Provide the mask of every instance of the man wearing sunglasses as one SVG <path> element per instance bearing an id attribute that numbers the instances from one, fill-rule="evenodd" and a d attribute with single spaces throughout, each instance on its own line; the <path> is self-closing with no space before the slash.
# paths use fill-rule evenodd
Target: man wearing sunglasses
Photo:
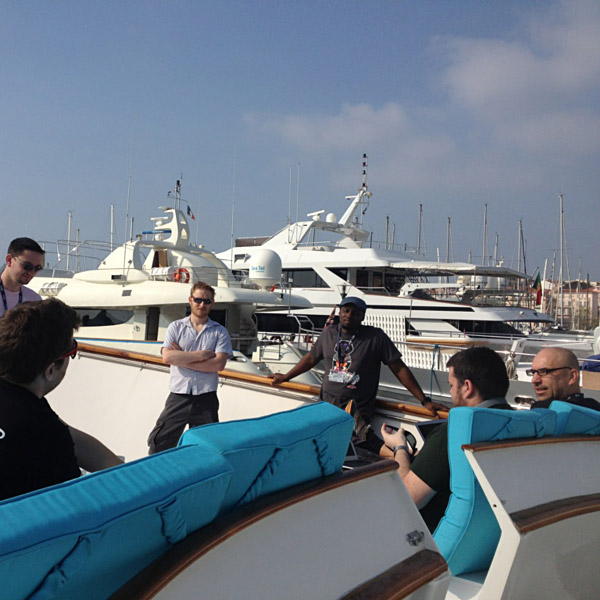
<path id="1" fill-rule="evenodd" d="M 578 359 L 573 352 L 565 348 L 557 347 L 549 347 L 541 350 L 534 358 L 531 369 L 527 369 L 527 375 L 532 377 L 532 384 L 538 400 L 533 404 L 531 408 L 546 408 L 556 399 L 600 411 L 600 403 L 592 398 L 585 398 L 581 391 L 579 380 L 580 370 Z"/>
<path id="2" fill-rule="evenodd" d="M 88 471 L 95 471 L 120 464 L 121 460 L 95 438 L 64 423 L 50 407 L 45 396 L 60 384 L 66 374 L 68 363 L 78 350 L 72 334 L 79 324 L 78 314 L 58 299 L 53 298 L 42 301 L 23 303 L 8 311 L 0 320 L 0 499 L 12 497 L 78 477 L 81 473 L 80 467 Z"/>
<path id="3" fill-rule="evenodd" d="M 215 290 L 205 282 L 197 282 L 192 286 L 189 302 L 191 314 L 170 324 L 167 330 L 161 351 L 164 362 L 170 366 L 170 392 L 164 408 L 148 438 L 149 454 L 175 447 L 186 426 L 193 427 L 208 423 L 218 422 L 218 413 L 219 403 L 216 391 L 218 386 L 218 372 L 224 368 L 227 361 L 233 354 L 230 337 L 226 328 L 208 317 L 214 305 Z"/>
<path id="4" fill-rule="evenodd" d="M 42 300 L 38 294 L 26 286 L 37 273 L 43 269 L 45 252 L 32 238 L 22 237 L 11 241 L 7 251 L 5 268 L 0 276 L 0 317 L 8 310 L 23 302 Z"/>

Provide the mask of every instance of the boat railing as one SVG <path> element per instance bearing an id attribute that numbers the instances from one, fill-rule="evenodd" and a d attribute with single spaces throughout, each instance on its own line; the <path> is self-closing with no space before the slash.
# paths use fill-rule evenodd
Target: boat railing
<path id="1" fill-rule="evenodd" d="M 38 242 L 45 251 L 45 268 L 41 275 L 68 277 L 79 271 L 95 269 L 112 249 L 109 242 L 91 240 L 79 241 L 58 240 L 54 242 L 42 241 Z"/>

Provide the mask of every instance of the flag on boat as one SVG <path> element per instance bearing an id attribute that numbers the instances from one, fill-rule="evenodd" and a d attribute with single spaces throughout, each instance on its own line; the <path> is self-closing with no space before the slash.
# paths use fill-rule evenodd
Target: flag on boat
<path id="1" fill-rule="evenodd" d="M 542 286 L 540 276 L 540 274 L 538 273 L 534 286 L 536 290 L 536 306 L 540 306 L 541 305 L 542 293 Z"/>
<path id="2" fill-rule="evenodd" d="M 323 328 L 324 329 L 325 329 L 334 324 L 335 314 L 337 306 L 335 304 L 331 313 L 327 319 Z"/>
<path id="3" fill-rule="evenodd" d="M 187 214 L 192 218 L 190 219 L 195 220 L 195 217 L 189 205 L 187 207 Z"/>

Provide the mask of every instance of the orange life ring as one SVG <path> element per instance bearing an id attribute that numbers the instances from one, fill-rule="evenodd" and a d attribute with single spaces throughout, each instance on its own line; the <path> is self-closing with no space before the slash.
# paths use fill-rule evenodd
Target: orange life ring
<path id="1" fill-rule="evenodd" d="M 179 268 L 175 271 L 174 278 L 175 282 L 188 283 L 190 280 L 190 274 L 188 270 L 184 268 Z"/>

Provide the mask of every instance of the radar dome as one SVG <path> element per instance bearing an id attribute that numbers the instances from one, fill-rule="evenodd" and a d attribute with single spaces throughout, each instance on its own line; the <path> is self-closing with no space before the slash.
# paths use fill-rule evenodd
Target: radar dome
<path id="1" fill-rule="evenodd" d="M 282 270 L 282 262 L 280 256 L 274 251 L 266 249 L 262 249 L 254 253 L 250 261 L 249 270 L 249 279 L 254 282 L 260 287 L 266 289 L 280 282 Z"/>
<path id="2" fill-rule="evenodd" d="M 329 223 L 336 223 L 337 221 L 336 217 L 334 213 L 328 213 L 326 217 L 326 222 Z"/>

